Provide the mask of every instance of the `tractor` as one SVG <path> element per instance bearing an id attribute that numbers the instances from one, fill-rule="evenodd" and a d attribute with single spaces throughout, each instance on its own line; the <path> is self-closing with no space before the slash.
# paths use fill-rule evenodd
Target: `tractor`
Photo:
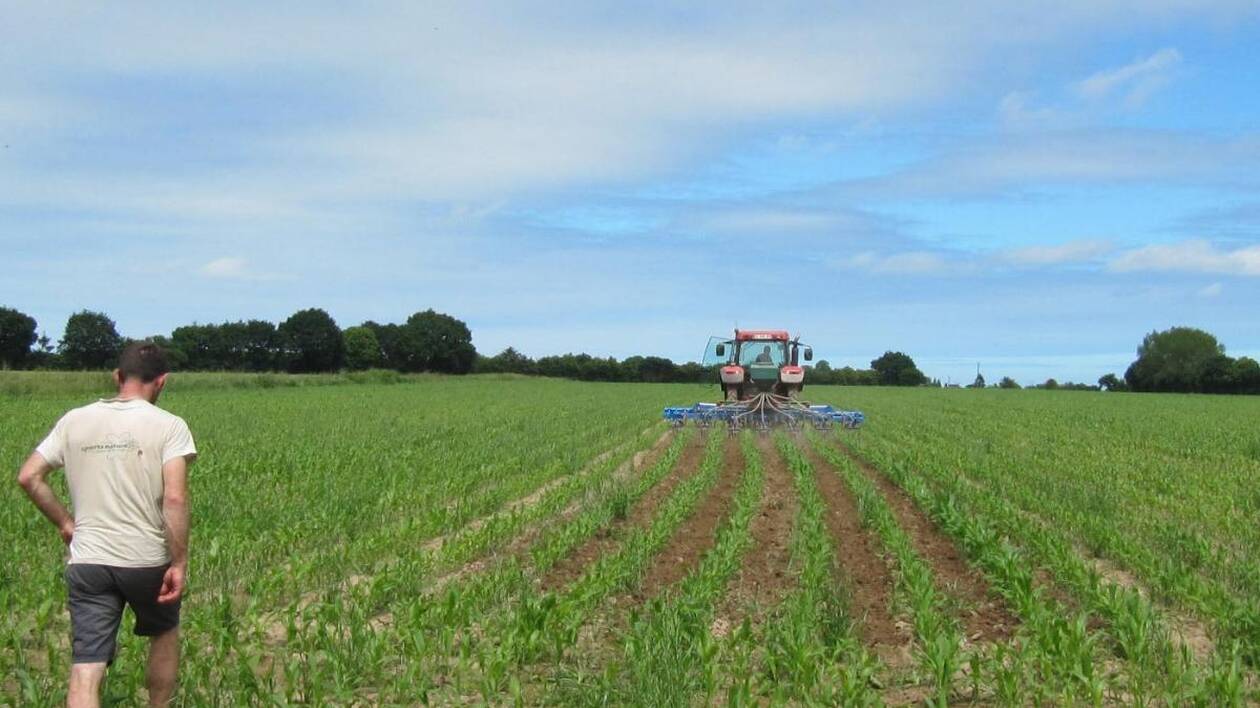
<path id="1" fill-rule="evenodd" d="M 791 337 L 786 330 L 736 330 L 733 338 L 711 337 L 702 363 L 718 368 L 722 400 L 715 403 L 700 403 L 687 407 L 666 407 L 662 416 L 673 425 L 680 426 L 691 420 L 701 427 L 709 427 L 717 423 L 726 423 L 732 433 L 744 427 L 754 427 L 764 431 L 778 425 L 794 430 L 808 424 L 822 430 L 834 427 L 856 428 L 865 420 L 862 412 L 837 410 L 828 405 L 812 405 L 801 399 L 805 372 L 799 361 L 812 361 L 812 348 Z"/>

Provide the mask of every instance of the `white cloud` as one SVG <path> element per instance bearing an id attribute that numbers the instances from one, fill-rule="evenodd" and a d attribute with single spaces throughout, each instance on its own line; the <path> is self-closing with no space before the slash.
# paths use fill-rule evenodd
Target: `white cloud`
<path id="1" fill-rule="evenodd" d="M 1212 273 L 1251 276 L 1260 276 L 1260 245 L 1240 248 L 1232 250 L 1221 249 L 1204 240 L 1191 240 L 1173 244 L 1148 246 L 1130 250 L 1120 254 L 1110 262 L 1109 269 L 1118 272 L 1139 272 L 1143 271 Z"/>
<path id="2" fill-rule="evenodd" d="M 1007 128 L 1054 128 L 1059 129 L 1077 121 L 1071 116 L 1060 109 L 1035 104 L 1035 95 L 1028 91 L 1014 91 L 1005 95 L 998 104 L 998 116 L 1001 123 Z"/>
<path id="3" fill-rule="evenodd" d="M 201 266 L 199 271 L 202 275 L 216 279 L 246 281 L 268 281 L 280 280 L 284 278 L 278 274 L 261 272 L 253 269 L 247 259 L 236 257 L 222 257 L 210 261 Z"/>
<path id="4" fill-rule="evenodd" d="M 1219 282 L 1215 282 L 1204 287 L 1197 291 L 1197 296 L 1204 298 L 1214 298 L 1220 296 L 1223 291 L 1223 285 Z"/>
<path id="5" fill-rule="evenodd" d="M 1141 104 L 1168 81 L 1173 71 L 1181 64 L 1182 56 L 1176 48 L 1164 48 L 1147 57 L 1136 60 L 1124 66 L 1098 72 L 1078 82 L 1075 87 L 1080 96 L 1090 99 L 1101 99 L 1120 95 L 1128 106 L 1135 107 Z"/>
<path id="6" fill-rule="evenodd" d="M 1227 139 L 1208 139 L 1166 132 L 1109 130 L 1009 136 L 1004 139 L 961 145 L 937 157 L 919 162 L 891 175 L 839 183 L 834 190 L 858 196 L 880 198 L 981 196 L 1054 184 L 1079 186 L 1083 184 L 1139 182 L 1201 183 L 1205 181 L 1228 182 L 1233 186 L 1260 184 L 1254 164 L 1260 159 L 1260 136 L 1253 134 Z"/>
<path id="7" fill-rule="evenodd" d="M 858 230 L 870 231 L 877 227 L 877 220 L 871 215 L 840 210 L 824 211 L 809 209 L 794 209 L 775 206 L 755 207 L 730 206 L 685 217 L 681 224 L 685 229 L 717 234 L 748 235 L 770 238 L 808 234 L 847 232 Z"/>
<path id="8" fill-rule="evenodd" d="M 202 266 L 201 270 L 203 274 L 211 277 L 232 279 L 244 277 L 247 271 L 247 263 L 243 258 L 226 257 L 213 260 Z"/>
<path id="9" fill-rule="evenodd" d="M 826 116 L 879 122 L 902 108 L 926 105 L 969 83 L 992 58 L 1017 47 L 1021 53 L 1078 37 L 1083 27 L 1097 31 L 1250 13 L 1250 2 L 1225 2 L 1206 9 L 1185 0 L 1104 3 L 1069 0 L 1052 3 L 979 3 L 964 9 L 925 1 L 908 7 L 799 5 L 786 12 L 740 1 L 687 10 L 648 5 L 630 14 L 621 4 L 582 3 L 529 9 L 493 3 L 383 3 L 367 8 L 314 4 L 294 8 L 249 3 L 228 8 L 176 5 L 136 10 L 21 4 L 6 8 L 8 24 L 24 29 L 0 42 L 0 85 L 50 95 L 79 84 L 107 87 L 76 96 L 86 104 L 49 127 L 90 115 L 94 130 L 136 133 L 186 128 L 151 100 L 115 101 L 108 82 L 161 87 L 173 77 L 188 77 L 188 92 L 202 79 L 227 92 L 222 106 L 266 104 L 268 91 L 231 95 L 240 84 L 265 79 L 263 87 L 284 86 L 284 101 L 302 106 L 301 117 L 275 133 L 251 132 L 249 121 L 220 120 L 233 129 L 208 140 L 252 156 L 272 190 L 290 203 L 323 203 L 330 199 L 491 200 L 582 184 L 626 181 L 688 165 L 721 149 L 734 133 L 756 125 Z M 238 201 L 248 195 L 220 182 L 207 197 Z M 67 144 L 61 128 L 50 127 L 47 144 Z M 127 185 L 135 176 L 114 170 L 109 178 Z M 48 198 L 74 199 L 49 187 Z M 76 165 L 58 165 L 56 175 L 71 172 Z M 1157 68 L 1169 60 L 1159 53 L 1152 60 Z"/>
<path id="10" fill-rule="evenodd" d="M 861 270 L 876 274 L 897 275 L 942 275 L 955 273 L 968 269 L 961 264 L 954 262 L 940 254 L 927 251 L 908 251 L 889 255 L 878 254 L 873 252 L 863 252 L 849 258 L 832 261 L 833 266 L 842 269 Z"/>
<path id="11" fill-rule="evenodd" d="M 1006 250 L 999 255 L 1000 260 L 1019 266 L 1035 266 L 1058 265 L 1093 261 L 1113 250 L 1113 245 L 1106 241 L 1094 240 L 1077 240 L 1051 246 L 1038 245 Z"/>

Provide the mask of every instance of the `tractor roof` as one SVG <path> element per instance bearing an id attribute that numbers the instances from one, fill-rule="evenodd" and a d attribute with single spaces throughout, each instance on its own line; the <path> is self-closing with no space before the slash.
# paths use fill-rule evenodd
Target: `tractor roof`
<path id="1" fill-rule="evenodd" d="M 786 330 L 737 330 L 735 332 L 737 341 L 788 341 L 789 335 Z"/>

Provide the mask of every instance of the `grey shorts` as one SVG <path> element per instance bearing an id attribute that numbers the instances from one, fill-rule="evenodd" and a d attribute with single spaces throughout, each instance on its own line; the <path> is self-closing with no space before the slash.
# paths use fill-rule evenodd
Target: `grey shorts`
<path id="1" fill-rule="evenodd" d="M 157 604 L 157 598 L 167 566 L 135 568 L 76 563 L 68 565 L 65 572 L 71 621 L 73 663 L 112 662 L 115 652 L 116 638 L 125 605 L 130 605 L 136 617 L 134 633 L 140 636 L 157 636 L 179 625 L 180 601 L 169 604 Z"/>

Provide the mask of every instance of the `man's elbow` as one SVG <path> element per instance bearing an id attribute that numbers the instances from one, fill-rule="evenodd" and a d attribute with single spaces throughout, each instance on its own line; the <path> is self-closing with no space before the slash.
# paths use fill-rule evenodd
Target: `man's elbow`
<path id="1" fill-rule="evenodd" d="M 33 491 L 39 480 L 39 476 L 35 471 L 25 465 L 19 471 L 16 478 L 17 484 L 28 493 Z"/>
<path id="2" fill-rule="evenodd" d="M 163 497 L 163 505 L 164 509 L 173 510 L 181 510 L 187 508 L 187 497 L 186 493 L 180 492 L 176 492 L 166 491 Z"/>

